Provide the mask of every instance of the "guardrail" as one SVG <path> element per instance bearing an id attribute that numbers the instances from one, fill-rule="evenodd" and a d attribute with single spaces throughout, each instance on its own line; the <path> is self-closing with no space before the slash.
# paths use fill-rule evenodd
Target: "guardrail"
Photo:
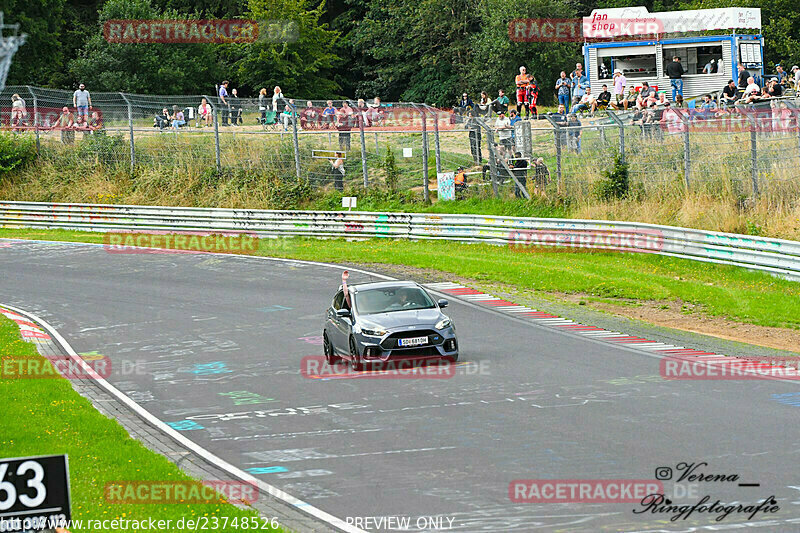
<path id="1" fill-rule="evenodd" d="M 789 279 L 800 281 L 800 242 L 632 222 L 627 222 L 447 214 L 349 212 L 284 211 L 87 204 L 58 204 L 31 202 L 0 202 L 0 228 L 55 228 L 107 232 L 249 232 L 264 237 L 298 236 L 313 237 L 432 239 L 515 246 L 521 250 L 531 246 L 544 246 L 660 254 L 698 261 L 732 265 L 771 273 Z"/>

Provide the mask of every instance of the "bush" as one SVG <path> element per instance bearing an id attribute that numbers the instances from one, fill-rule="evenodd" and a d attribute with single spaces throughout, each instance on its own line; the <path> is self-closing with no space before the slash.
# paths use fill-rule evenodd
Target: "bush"
<path id="1" fill-rule="evenodd" d="M 79 159 L 83 159 L 94 160 L 96 164 L 107 165 L 113 165 L 123 161 L 129 164 L 129 147 L 125 140 L 121 135 L 114 135 L 110 136 L 98 131 L 91 135 L 87 135 L 83 138 L 78 146 L 78 155 Z"/>
<path id="2" fill-rule="evenodd" d="M 386 174 L 386 181 L 387 187 L 390 193 L 396 193 L 399 179 L 399 171 L 396 162 L 393 149 L 389 147 L 384 163 L 383 168 Z"/>
<path id="3" fill-rule="evenodd" d="M 37 154 L 35 142 L 32 137 L 6 133 L 0 133 L 0 177 L 12 171 L 24 168 L 36 158 Z"/>
<path id="4" fill-rule="evenodd" d="M 620 154 L 616 154 L 614 158 L 614 163 L 612 168 L 603 172 L 604 178 L 597 183 L 596 188 L 596 193 L 599 199 L 606 201 L 614 199 L 619 199 L 626 198 L 630 192 L 629 169 L 628 164 L 623 162 Z"/>

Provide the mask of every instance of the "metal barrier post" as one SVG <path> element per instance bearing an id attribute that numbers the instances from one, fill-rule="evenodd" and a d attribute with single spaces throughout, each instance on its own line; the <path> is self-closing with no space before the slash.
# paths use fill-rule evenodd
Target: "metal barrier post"
<path id="1" fill-rule="evenodd" d="M 800 109 L 793 103 L 787 100 L 786 103 L 787 107 L 792 111 L 792 115 L 794 119 L 794 128 L 796 129 L 798 145 L 798 157 L 800 157 Z"/>
<path id="2" fill-rule="evenodd" d="M 619 147 L 620 161 L 625 164 L 625 139 L 624 124 L 622 120 L 612 111 L 608 110 L 608 114 L 614 121 L 619 127 Z"/>
<path id="3" fill-rule="evenodd" d="M 38 123 L 38 104 L 36 95 L 30 86 L 26 86 L 27 90 L 31 95 L 33 100 L 34 110 L 34 122 L 33 122 L 35 134 L 36 144 L 36 151 L 38 156 L 40 149 L 40 137 Z"/>
<path id="4" fill-rule="evenodd" d="M 422 148 L 423 158 L 423 174 L 424 196 L 424 201 L 429 204 L 430 201 L 428 159 L 429 155 L 428 150 L 428 145 L 426 117 L 424 109 L 421 109 L 415 105 L 420 112 L 422 123 L 422 140 L 423 144 Z"/>
<path id="5" fill-rule="evenodd" d="M 483 128 L 487 137 L 487 142 L 489 153 L 489 166 L 493 192 L 495 197 L 499 197 L 497 160 L 497 153 L 495 147 L 493 130 L 489 126 L 484 119 L 475 117 L 472 119 L 477 122 L 479 131 L 482 127 Z"/>
<path id="6" fill-rule="evenodd" d="M 374 132 L 375 143 L 376 153 L 379 157 L 380 156 L 379 145 L 379 140 L 378 133 L 376 132 Z"/>
<path id="7" fill-rule="evenodd" d="M 297 114 L 293 112 L 292 117 L 292 125 L 293 147 L 295 164 L 296 176 L 299 180 L 301 177 L 301 169 L 299 148 L 298 127 L 298 121 Z"/>
<path id="8" fill-rule="evenodd" d="M 130 161 L 131 171 L 133 171 L 135 167 L 135 146 L 134 135 L 133 120 L 132 105 L 124 93 L 121 92 L 119 93 L 125 101 L 127 105 L 128 117 L 130 140 Z"/>
<path id="9" fill-rule="evenodd" d="M 750 134 L 751 156 L 751 178 L 754 197 L 759 195 L 758 176 L 758 165 L 757 142 L 757 123 L 755 119 L 751 114 L 746 112 L 745 115 L 747 117 L 750 124 Z"/>
<path id="10" fill-rule="evenodd" d="M 438 120 L 438 114 L 433 110 L 434 126 L 434 137 L 436 169 L 437 174 L 442 172 L 440 142 Z"/>
<path id="11" fill-rule="evenodd" d="M 360 136 L 360 142 L 362 166 L 363 184 L 364 188 L 368 189 L 368 170 L 366 146 L 364 124 L 364 118 L 363 111 L 358 110 L 358 120 Z"/>
<path id="12" fill-rule="evenodd" d="M 690 144 L 689 121 L 687 117 L 682 113 L 679 113 L 684 125 L 684 130 L 683 134 L 684 140 L 684 175 L 685 185 L 687 192 L 690 190 L 690 170 L 691 166 L 690 151 Z"/>
<path id="13" fill-rule="evenodd" d="M 213 108 L 214 114 L 214 127 L 215 149 L 215 159 L 217 172 L 221 172 L 220 138 L 219 140 L 219 121 L 220 117 L 219 108 Z"/>

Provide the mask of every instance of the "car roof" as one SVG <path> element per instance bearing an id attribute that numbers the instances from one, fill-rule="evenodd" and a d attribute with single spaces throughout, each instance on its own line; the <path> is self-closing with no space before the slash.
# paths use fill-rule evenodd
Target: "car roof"
<path id="1" fill-rule="evenodd" d="M 374 282 L 355 284 L 348 284 L 348 286 L 357 292 L 358 291 L 376 289 L 399 288 L 419 288 L 419 285 L 413 281 L 405 281 L 399 280 L 397 281 Z"/>

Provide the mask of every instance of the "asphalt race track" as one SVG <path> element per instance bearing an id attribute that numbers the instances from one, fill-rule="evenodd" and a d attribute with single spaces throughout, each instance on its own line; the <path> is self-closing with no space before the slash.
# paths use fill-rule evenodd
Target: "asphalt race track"
<path id="1" fill-rule="evenodd" d="M 409 516 L 413 527 L 419 517 L 442 517 L 450 531 L 710 531 L 734 526 L 757 531 L 800 531 L 800 384 L 783 381 L 667 381 L 659 377 L 659 358 L 543 327 L 452 299 L 447 311 L 458 327 L 462 358 L 453 377 L 391 379 L 354 375 L 325 379 L 300 375 L 302 358 L 322 355 L 321 336 L 324 312 L 340 282 L 340 268 L 258 258 L 197 254 L 114 254 L 96 246 L 0 240 L 0 302 L 33 312 L 54 325 L 78 352 L 108 355 L 115 370 L 108 380 L 154 415 L 220 457 L 263 480 L 339 518 Z M 508 486 L 515 479 L 603 479 L 652 480 L 658 467 L 676 467 L 681 463 L 708 463 L 694 473 L 737 475 L 739 481 L 663 483 L 674 504 L 693 504 L 708 494 L 715 501 L 755 504 L 774 494 L 781 509 L 770 514 L 733 513 L 717 523 L 718 514 L 698 513 L 670 522 L 672 514 L 634 513 L 638 503 L 513 503 Z M 369 280 L 368 275 L 352 272 L 351 283 Z"/>

